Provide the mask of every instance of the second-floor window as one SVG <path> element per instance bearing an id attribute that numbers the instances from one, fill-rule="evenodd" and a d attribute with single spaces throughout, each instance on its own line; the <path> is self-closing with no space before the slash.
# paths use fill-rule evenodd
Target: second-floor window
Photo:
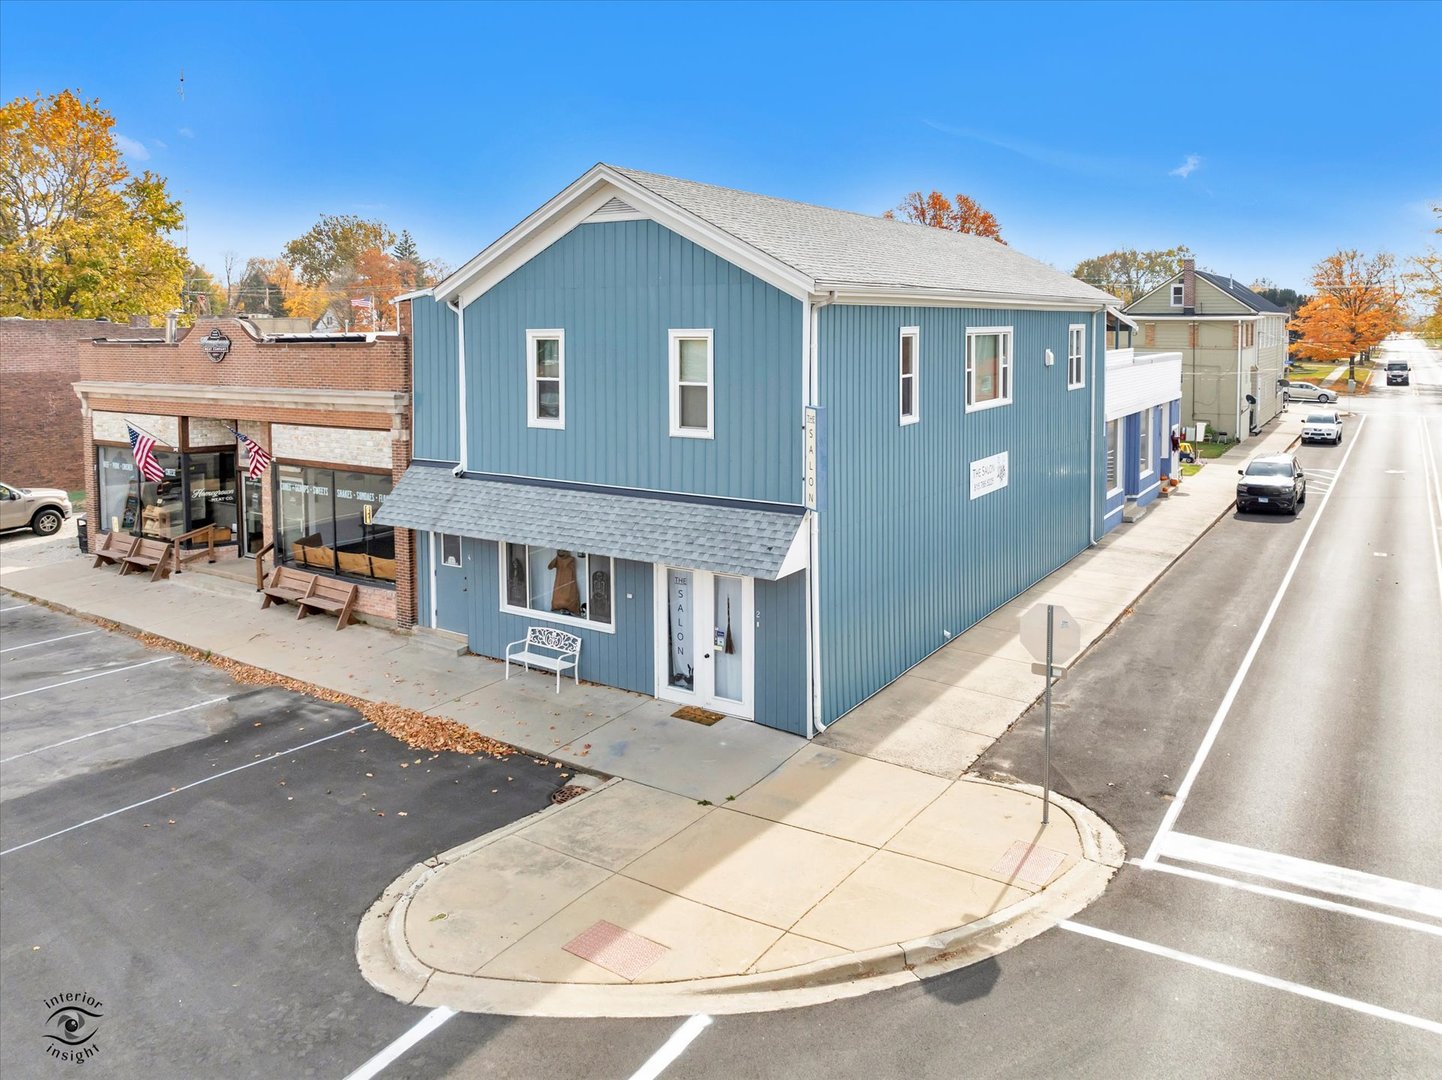
<path id="1" fill-rule="evenodd" d="M 670 435 L 674 437 L 713 439 L 714 429 L 714 333 L 711 329 L 673 330 L 669 331 L 669 357 Z"/>
<path id="2" fill-rule="evenodd" d="M 1085 324 L 1071 324 L 1068 333 L 1068 389 L 1082 388 L 1085 384 Z"/>
<path id="3" fill-rule="evenodd" d="M 565 425 L 564 369 L 565 365 L 564 330 L 527 330 L 527 388 L 528 426 L 534 427 L 563 429 Z"/>
<path id="4" fill-rule="evenodd" d="M 919 422 L 919 327 L 902 327 L 900 334 L 899 357 L 899 422 L 903 425 Z"/>
<path id="5" fill-rule="evenodd" d="M 1171 286 L 1171 306 L 1179 308 L 1184 306 L 1184 285 L 1180 283 L 1176 283 Z"/>
<path id="6" fill-rule="evenodd" d="M 968 329 L 966 341 L 966 373 L 967 377 L 966 410 L 970 411 L 1008 404 L 1012 401 L 1012 330 L 1008 327 L 982 327 Z"/>

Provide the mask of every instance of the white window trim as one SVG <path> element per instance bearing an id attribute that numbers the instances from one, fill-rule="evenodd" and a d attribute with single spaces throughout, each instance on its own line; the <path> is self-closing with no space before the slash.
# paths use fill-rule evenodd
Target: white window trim
<path id="1" fill-rule="evenodd" d="M 714 419 L 716 388 L 714 346 L 714 329 L 670 329 L 668 336 L 669 435 L 676 438 L 714 439 Z M 707 346 L 707 422 L 705 430 L 681 426 L 680 389 L 680 365 L 679 344 L 682 339 L 699 339 L 705 339 Z"/>
<path id="2" fill-rule="evenodd" d="M 499 610 L 506 613 L 544 622 L 552 622 L 608 634 L 615 634 L 618 610 L 615 600 L 615 560 L 614 556 L 598 555 L 594 557 L 607 559 L 611 567 L 612 597 L 611 623 L 605 623 L 563 614 L 520 607 L 509 604 L 506 593 L 507 576 L 506 552 L 508 541 L 497 541 L 498 565 L 498 586 Z M 529 547 L 538 545 L 525 545 L 529 556 Z M 588 551 L 588 560 L 592 556 Z"/>
<path id="3" fill-rule="evenodd" d="M 1125 484 L 1124 454 L 1125 450 L 1125 425 L 1121 417 L 1106 422 L 1106 428 L 1111 428 L 1114 424 L 1117 436 L 1115 487 L 1107 488 L 1106 495 L 1108 499 L 1124 492 Z M 1104 428 L 1104 451 L 1105 453 L 1106 433 Z M 1105 461 L 1103 472 L 1105 475 Z"/>
<path id="4" fill-rule="evenodd" d="M 1013 328 L 1009 326 L 973 327 L 967 329 L 965 350 L 966 400 L 965 412 L 969 413 L 1012 404 L 1014 399 L 1013 340 Z M 975 368 L 973 360 L 973 339 L 977 337 L 998 335 L 1004 340 L 1003 362 L 998 369 L 1005 387 L 1004 395 L 985 402 L 975 402 Z"/>
<path id="5" fill-rule="evenodd" d="M 920 332 L 918 326 L 907 326 L 900 329 L 898 340 L 898 407 L 899 425 L 906 426 L 918 423 L 920 419 L 919 386 L 919 340 Z M 912 372 L 908 376 L 902 369 L 902 357 L 907 337 L 912 338 Z M 912 412 L 909 414 L 904 411 L 904 385 L 908 378 L 912 382 Z"/>
<path id="6" fill-rule="evenodd" d="M 1170 300 L 1170 306 L 1174 308 L 1181 308 L 1185 306 L 1185 287 L 1183 283 L 1178 282 L 1171 285 Z"/>
<path id="7" fill-rule="evenodd" d="M 527 427 L 564 430 L 565 426 L 565 333 L 563 329 L 527 329 L 526 336 L 525 374 L 527 389 Z M 558 343 L 559 398 L 557 418 L 538 418 L 537 413 L 538 406 L 537 377 L 535 369 L 536 345 L 540 340 L 556 339 Z"/>
<path id="8" fill-rule="evenodd" d="M 1154 409 L 1146 409 L 1139 414 L 1139 443 L 1137 450 L 1139 469 L 1139 482 L 1152 475 L 1156 469 L 1155 438 Z"/>
<path id="9" fill-rule="evenodd" d="M 1067 385 L 1069 390 L 1081 389 L 1085 387 L 1086 324 L 1070 324 L 1068 328 L 1068 354 Z M 1074 341 L 1079 341 L 1079 351 L 1073 353 L 1072 346 Z"/>

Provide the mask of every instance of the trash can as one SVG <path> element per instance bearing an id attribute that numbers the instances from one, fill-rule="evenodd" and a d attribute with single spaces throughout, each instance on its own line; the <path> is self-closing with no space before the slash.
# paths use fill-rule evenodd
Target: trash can
<path id="1" fill-rule="evenodd" d="M 86 516 L 80 516 L 76 518 L 77 536 L 79 552 L 84 555 L 89 555 L 88 536 L 88 525 Z"/>

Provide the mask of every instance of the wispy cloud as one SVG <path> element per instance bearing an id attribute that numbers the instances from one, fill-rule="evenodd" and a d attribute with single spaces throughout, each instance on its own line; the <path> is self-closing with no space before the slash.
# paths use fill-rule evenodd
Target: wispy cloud
<path id="1" fill-rule="evenodd" d="M 163 140 L 157 139 L 151 139 L 151 145 L 160 150 L 164 150 L 168 149 L 168 145 Z"/>
<path id="2" fill-rule="evenodd" d="M 187 127 L 178 128 L 178 134 L 183 137 L 189 139 L 193 139 L 196 137 L 194 131 Z"/>
<path id="3" fill-rule="evenodd" d="M 1054 148 L 1025 141 L 996 136 L 976 130 L 951 126 L 923 118 L 922 123 L 936 131 L 961 138 L 973 140 L 1010 152 L 1031 161 L 1066 171 L 1097 175 L 1111 175 L 1119 172 L 1119 163 L 1113 160 Z"/>
<path id="4" fill-rule="evenodd" d="M 1188 154 L 1181 165 L 1169 171 L 1169 175 L 1185 179 L 1200 167 L 1203 159 L 1197 154 Z"/>
<path id="5" fill-rule="evenodd" d="M 150 153 L 143 143 L 116 132 L 114 137 L 117 144 L 124 154 L 139 161 L 144 161 L 150 158 Z"/>

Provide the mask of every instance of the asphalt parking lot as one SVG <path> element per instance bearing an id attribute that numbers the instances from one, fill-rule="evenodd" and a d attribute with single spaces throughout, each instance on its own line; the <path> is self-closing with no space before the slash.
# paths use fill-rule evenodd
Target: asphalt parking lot
<path id="1" fill-rule="evenodd" d="M 353 951 L 357 921 L 386 885 L 413 863 L 544 807 L 562 774 L 521 755 L 507 760 L 414 751 L 366 724 L 353 710 L 278 689 L 242 685 L 215 668 L 150 648 L 124 636 L 0 593 L 0 1071 L 11 1077 L 47 1077 L 77 1066 L 54 1059 L 54 996 L 82 994 L 98 1003 L 87 1072 L 114 1077 L 344 1077 L 413 1025 L 424 1014 L 375 992 L 359 975 Z"/>

